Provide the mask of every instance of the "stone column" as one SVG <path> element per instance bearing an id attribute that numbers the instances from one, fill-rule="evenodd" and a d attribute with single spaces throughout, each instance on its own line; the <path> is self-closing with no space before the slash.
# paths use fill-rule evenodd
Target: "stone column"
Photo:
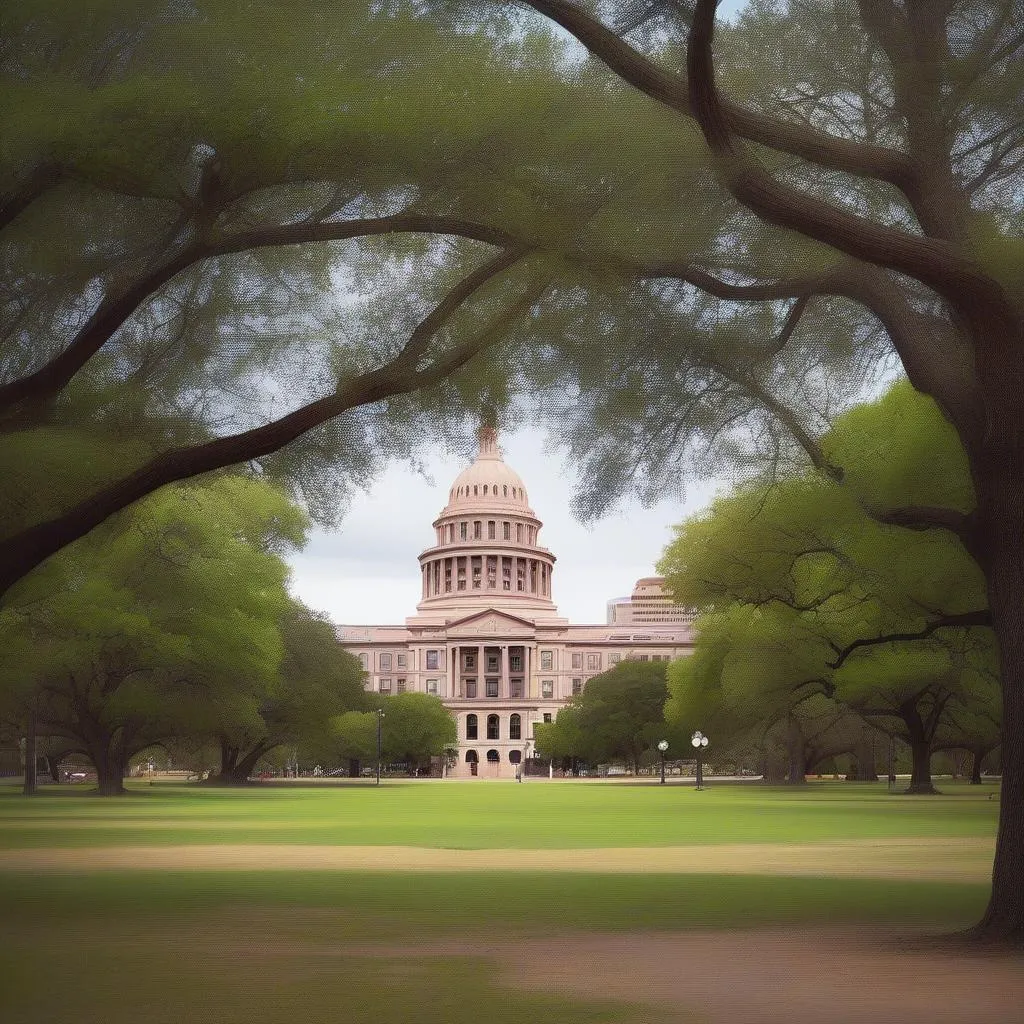
<path id="1" fill-rule="evenodd" d="M 503 644 L 499 650 L 499 665 L 500 671 L 499 696 L 503 698 L 510 698 L 509 665 L 509 644 Z"/>
<path id="2" fill-rule="evenodd" d="M 486 688 L 484 672 L 485 665 L 484 658 L 484 645 L 478 645 L 476 649 L 477 650 L 476 665 L 477 692 L 478 698 L 483 698 L 486 694 Z"/>

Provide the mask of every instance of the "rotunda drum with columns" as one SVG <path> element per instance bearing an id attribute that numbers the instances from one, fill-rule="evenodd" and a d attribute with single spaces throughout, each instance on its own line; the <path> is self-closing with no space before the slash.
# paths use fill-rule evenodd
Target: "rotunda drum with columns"
<path id="1" fill-rule="evenodd" d="M 416 613 L 401 626 L 338 626 L 339 641 L 360 658 L 367 675 L 367 687 L 387 695 L 411 690 L 438 695 L 456 719 L 459 741 L 452 776 L 513 778 L 532 756 L 534 724 L 552 719 L 561 705 L 585 687 L 587 679 L 632 656 L 644 660 L 668 660 L 692 650 L 689 625 L 634 634 L 605 625 L 572 625 L 559 615 L 551 594 L 555 555 L 538 542 L 542 524 L 531 509 L 523 479 L 504 462 L 493 426 L 480 428 L 478 456 L 452 483 L 447 504 L 433 523 L 435 543 L 419 555 L 423 591 Z"/>

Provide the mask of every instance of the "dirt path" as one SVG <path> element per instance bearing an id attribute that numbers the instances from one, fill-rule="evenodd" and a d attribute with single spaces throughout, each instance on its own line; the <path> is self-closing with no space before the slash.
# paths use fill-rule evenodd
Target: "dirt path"
<path id="1" fill-rule="evenodd" d="M 897 935 L 877 931 L 760 929 L 741 932 L 694 932 L 682 934 L 587 935 L 557 940 L 544 940 L 493 950 L 506 982 L 516 987 L 592 998 L 596 996 L 671 1007 L 680 1021 L 705 1021 L 709 1024 L 946 1024 L 1014 1024 L 1024 1019 L 1024 958 L 985 956 L 901 941 Z"/>
<path id="2" fill-rule="evenodd" d="M 891 839 L 809 844 L 743 844 L 632 848 L 511 850 L 505 849 L 470 850 L 387 846 L 330 846 L 277 844 L 136 846 L 0 850 L 0 871 L 36 870 L 77 871 L 140 869 L 145 870 L 363 870 L 448 871 L 497 870 L 632 873 L 713 873 L 851 877 L 898 878 L 959 882 L 986 882 L 990 877 L 994 842 L 986 838 L 937 839 Z"/>

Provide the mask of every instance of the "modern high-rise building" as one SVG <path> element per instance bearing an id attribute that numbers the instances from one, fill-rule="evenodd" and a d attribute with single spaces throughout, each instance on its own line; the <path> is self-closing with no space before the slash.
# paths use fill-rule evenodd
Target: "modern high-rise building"
<path id="1" fill-rule="evenodd" d="M 478 458 L 453 481 L 447 504 L 433 523 L 434 542 L 419 555 L 422 590 L 416 612 L 401 625 L 340 625 L 339 642 L 359 658 L 367 675 L 367 688 L 383 693 L 422 692 L 439 696 L 456 719 L 458 730 L 457 776 L 511 777 L 532 752 L 535 723 L 552 719 L 562 704 L 585 687 L 587 680 L 626 659 L 669 660 L 693 650 L 689 622 L 600 625 L 573 625 L 559 615 L 551 590 L 556 556 L 539 542 L 542 524 L 530 506 L 523 479 L 504 462 L 492 427 L 480 428 Z"/>

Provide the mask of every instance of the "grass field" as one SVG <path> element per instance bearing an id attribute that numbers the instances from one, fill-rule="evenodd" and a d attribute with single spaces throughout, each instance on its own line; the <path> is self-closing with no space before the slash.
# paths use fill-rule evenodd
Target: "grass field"
<path id="1" fill-rule="evenodd" d="M 889 797 L 884 787 L 817 783 L 800 792 L 746 785 L 707 789 L 591 783 L 389 784 L 380 787 L 273 787 L 239 791 L 145 784 L 124 798 L 103 801 L 80 790 L 49 790 L 33 801 L 0 789 L 0 1020 L 14 1022 L 277 1022 L 522 1021 L 592 1022 L 788 1020 L 860 1020 L 859 1016 L 821 1016 L 838 998 L 828 988 L 849 975 L 817 970 L 838 952 L 849 969 L 872 974 L 860 997 L 878 993 L 899 952 L 892 937 L 965 927 L 981 913 L 987 894 L 983 862 L 958 881 L 913 880 L 957 849 L 988 850 L 999 806 L 990 787 L 951 786 L 942 798 Z M 999 962 L 957 980 L 961 956 L 920 993 L 929 1022 L 944 1021 L 970 996 L 975 1020 L 1002 1020 L 985 999 L 1024 997 L 1024 967 Z M 312 847 L 374 847 L 380 870 L 291 869 L 287 858 Z M 410 851 L 455 858 L 476 851 L 506 852 L 517 870 L 401 870 Z M 253 852 L 245 870 L 196 870 L 189 859 L 212 850 Z M 712 870 L 649 871 L 645 859 L 660 851 L 667 857 L 711 857 Z M 613 873 L 572 869 L 614 850 L 636 859 Z M 803 971 L 809 979 L 788 1008 L 766 1001 L 782 970 L 794 994 Z M 894 869 L 859 878 L 857 859 L 870 856 Z M 100 856 L 117 856 L 132 870 L 97 870 Z M 560 870 L 531 870 L 532 856 L 558 860 Z M 43 870 L 47 854 L 65 850 L 62 870 Z M 739 873 L 726 854 L 744 849 L 753 854 Z M 775 851 L 770 874 L 758 869 L 762 851 Z M 147 857 L 170 853 L 160 870 L 147 869 Z M 819 877 L 799 877 L 814 860 Z"/>

